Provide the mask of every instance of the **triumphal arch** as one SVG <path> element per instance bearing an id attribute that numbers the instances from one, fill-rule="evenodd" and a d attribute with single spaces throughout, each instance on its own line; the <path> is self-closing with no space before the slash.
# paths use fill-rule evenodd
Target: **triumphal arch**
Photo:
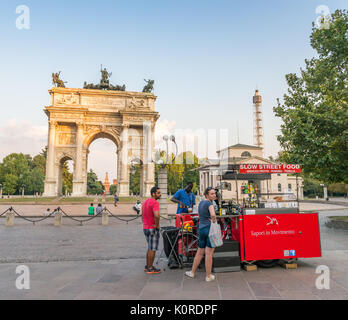
<path id="1" fill-rule="evenodd" d="M 120 196 L 129 196 L 130 166 L 134 163 L 140 164 L 141 170 L 140 182 L 142 195 L 149 196 L 151 187 L 155 184 L 154 173 L 154 165 L 152 158 L 154 143 L 154 128 L 159 115 L 155 110 L 156 96 L 150 92 L 134 92 L 122 91 L 122 88 L 117 90 L 111 90 L 89 89 L 94 86 L 86 85 L 84 89 L 65 88 L 65 86 L 55 87 L 49 90 L 51 102 L 44 110 L 49 120 L 49 127 L 45 187 L 44 196 L 59 196 L 62 192 L 62 166 L 66 160 L 73 160 L 74 165 L 73 180 L 73 196 L 84 196 L 87 192 L 87 173 L 89 146 L 97 138 L 107 138 L 113 141 L 117 147 L 117 170 L 118 192 Z"/>

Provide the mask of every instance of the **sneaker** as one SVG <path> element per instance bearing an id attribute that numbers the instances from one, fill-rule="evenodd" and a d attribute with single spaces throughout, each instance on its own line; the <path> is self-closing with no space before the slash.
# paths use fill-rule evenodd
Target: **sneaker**
<path id="1" fill-rule="evenodd" d="M 208 277 L 206 277 L 206 281 L 208 282 L 216 280 L 215 279 L 215 275 L 212 274 Z"/>
<path id="2" fill-rule="evenodd" d="M 148 274 L 157 274 L 161 273 L 161 270 L 159 269 L 157 269 L 154 267 L 150 268 L 145 272 Z"/>
<path id="3" fill-rule="evenodd" d="M 145 272 L 149 271 L 148 270 L 147 264 L 146 266 L 145 264 L 144 271 Z"/>
<path id="4" fill-rule="evenodd" d="M 194 272 L 193 274 L 192 271 L 188 271 L 184 273 L 186 274 L 185 275 L 191 278 L 194 278 L 195 276 Z"/>

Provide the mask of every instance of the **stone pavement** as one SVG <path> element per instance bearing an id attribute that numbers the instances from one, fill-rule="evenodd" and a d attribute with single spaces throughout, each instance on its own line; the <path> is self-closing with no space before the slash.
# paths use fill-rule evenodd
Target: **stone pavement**
<path id="1" fill-rule="evenodd" d="M 18 222 L 14 227 L 9 228 L 0 223 L 0 299 L 173 299 L 295 299 L 348 299 L 348 278 L 346 274 L 348 267 L 348 231 L 327 229 L 324 224 L 327 215 L 348 215 L 348 210 L 320 212 L 320 221 L 323 257 L 314 259 L 299 259 L 297 270 L 287 270 L 277 267 L 270 269 L 260 269 L 255 272 L 240 272 L 217 274 L 217 281 L 208 283 L 204 281 L 204 273 L 199 271 L 196 279 L 185 278 L 183 270 L 164 270 L 160 275 L 148 275 L 143 272 L 145 262 L 144 258 L 146 247 L 139 219 L 128 224 L 115 219 L 110 221 L 110 225 L 102 227 L 96 219 L 82 226 L 72 220 L 58 228 L 46 221 L 35 226 L 25 221 Z M 29 290 L 18 290 L 15 286 L 16 275 L 15 270 L 20 263 L 29 266 L 31 283 Z M 315 281 L 318 276 L 315 272 L 317 265 L 327 265 L 330 269 L 330 290 L 318 290 L 315 285 Z M 166 267 L 164 258 L 160 263 L 161 267 Z"/>

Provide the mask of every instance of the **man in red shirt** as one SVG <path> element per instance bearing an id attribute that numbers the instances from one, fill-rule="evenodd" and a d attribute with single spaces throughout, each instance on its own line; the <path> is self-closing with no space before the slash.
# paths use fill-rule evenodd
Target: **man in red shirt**
<path id="1" fill-rule="evenodd" d="M 146 265 L 144 271 L 149 274 L 161 273 L 161 269 L 156 269 L 153 265 L 154 260 L 156 252 L 158 249 L 160 234 L 160 227 L 159 223 L 160 219 L 159 210 L 159 204 L 157 200 L 161 198 L 161 190 L 157 187 L 153 187 L 151 190 L 151 198 L 147 199 L 142 205 L 143 227 L 144 234 L 148 244 L 148 248 L 146 256 Z"/>

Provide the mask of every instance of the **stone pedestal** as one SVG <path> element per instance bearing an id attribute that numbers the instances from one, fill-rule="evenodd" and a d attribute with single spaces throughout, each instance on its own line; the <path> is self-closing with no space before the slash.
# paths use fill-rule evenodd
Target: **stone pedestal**
<path id="1" fill-rule="evenodd" d="M 108 225 L 109 221 L 109 219 L 108 212 L 104 210 L 102 213 L 102 224 L 103 226 Z"/>
<path id="2" fill-rule="evenodd" d="M 14 224 L 14 213 L 12 212 L 8 212 L 6 215 L 6 220 L 5 225 L 9 227 L 9 226 L 13 226 Z"/>
<path id="3" fill-rule="evenodd" d="M 58 213 L 57 211 L 54 217 L 54 226 L 61 226 L 62 224 L 62 213 L 59 211 Z"/>
<path id="4" fill-rule="evenodd" d="M 119 185 L 119 190 L 118 195 L 121 197 L 128 197 L 129 195 L 129 182 L 127 181 L 121 181 Z"/>
<path id="5" fill-rule="evenodd" d="M 84 191 L 83 193 L 84 181 L 73 181 L 73 188 L 72 197 L 80 197 L 85 195 Z"/>
<path id="6" fill-rule="evenodd" d="M 44 186 L 44 190 L 43 197 L 56 197 L 57 195 L 57 182 L 54 180 L 50 180 L 46 179 L 45 182 Z"/>

